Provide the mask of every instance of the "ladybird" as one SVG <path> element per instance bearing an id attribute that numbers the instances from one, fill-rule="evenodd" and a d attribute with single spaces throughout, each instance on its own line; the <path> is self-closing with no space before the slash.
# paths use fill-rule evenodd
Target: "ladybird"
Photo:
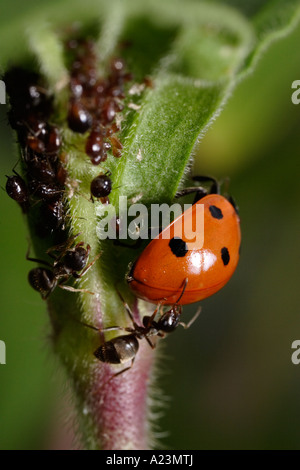
<path id="1" fill-rule="evenodd" d="M 144 250 L 131 267 L 127 280 L 130 288 L 137 297 L 152 303 L 166 305 L 178 304 L 183 305 L 200 301 L 212 295 L 221 289 L 231 278 L 238 264 L 241 239 L 240 222 L 239 216 L 233 204 L 220 194 L 206 194 L 198 200 L 187 210 L 177 218 L 146 246 Z M 184 227 L 191 227 L 196 218 L 196 208 L 199 203 L 204 205 L 204 242 L 197 249 L 197 244 L 189 245 L 192 236 L 188 237 Z"/>

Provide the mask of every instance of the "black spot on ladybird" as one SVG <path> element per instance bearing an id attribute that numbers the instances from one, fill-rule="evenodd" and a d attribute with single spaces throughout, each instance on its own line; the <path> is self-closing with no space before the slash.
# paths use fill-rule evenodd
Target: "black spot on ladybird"
<path id="1" fill-rule="evenodd" d="M 209 210 L 213 218 L 219 219 L 219 220 L 223 218 L 223 214 L 221 209 L 214 205 L 210 205 L 212 206 L 209 206 Z"/>
<path id="2" fill-rule="evenodd" d="M 221 250 L 221 255 L 224 266 L 228 265 L 229 261 L 230 261 L 230 257 L 228 249 L 225 247 L 224 246 Z"/>
<path id="3" fill-rule="evenodd" d="M 187 245 L 182 239 L 178 237 L 175 237 L 171 239 L 169 243 L 169 246 L 173 254 L 177 257 L 184 257 L 188 251 L 188 249 Z"/>

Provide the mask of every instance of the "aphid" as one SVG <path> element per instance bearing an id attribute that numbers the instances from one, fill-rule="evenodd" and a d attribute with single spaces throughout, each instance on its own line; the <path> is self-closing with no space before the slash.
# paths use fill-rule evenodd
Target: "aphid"
<path id="1" fill-rule="evenodd" d="M 61 145 L 61 138 L 60 133 L 57 127 L 52 125 L 47 124 L 39 120 L 34 128 L 30 127 L 30 131 L 27 136 L 26 144 L 35 152 L 39 154 L 43 154 L 56 155 L 60 149 Z"/>
<path id="2" fill-rule="evenodd" d="M 45 301 L 57 286 L 63 289 L 75 292 L 82 292 L 91 293 L 90 291 L 83 289 L 76 289 L 70 286 L 63 285 L 71 278 L 79 279 L 87 272 L 100 256 L 100 254 L 95 257 L 93 261 L 87 264 L 91 248 L 88 244 L 84 248 L 84 242 L 79 242 L 74 246 L 74 239 L 81 234 L 77 234 L 69 239 L 66 243 L 54 246 L 47 251 L 47 254 L 55 260 L 52 265 L 45 261 L 26 256 L 27 259 L 36 262 L 40 264 L 44 264 L 47 268 L 40 267 L 34 268 L 29 272 L 28 279 L 31 286 L 40 293 Z M 53 254 L 57 251 L 57 255 Z"/>
<path id="3" fill-rule="evenodd" d="M 20 131 L 29 115 L 33 113 L 37 117 L 35 118 L 46 120 L 49 116 L 52 110 L 52 98 L 42 85 L 40 86 L 39 81 L 40 77 L 36 74 L 28 71 L 20 67 L 13 67 L 7 71 L 4 78 L 8 94 L 10 98 L 11 109 L 9 113 L 9 120 L 13 129 Z"/>
<path id="4" fill-rule="evenodd" d="M 76 77 L 71 77 L 70 80 L 70 89 L 72 94 L 74 98 L 78 99 L 82 96 L 83 92 L 83 86 L 79 79 Z"/>
<path id="5" fill-rule="evenodd" d="M 123 146 L 119 140 L 116 136 L 111 136 L 110 139 L 112 146 L 112 152 L 114 156 L 114 157 L 119 158 L 122 156 L 121 150 L 123 149 Z"/>
<path id="6" fill-rule="evenodd" d="M 154 239 L 148 244 L 142 253 L 132 266 L 127 278 L 129 286 L 136 296 L 149 302 L 170 305 L 175 302 L 184 280 L 187 279 L 188 283 L 180 301 L 181 305 L 193 303 L 209 297 L 221 289 L 229 280 L 233 274 L 238 264 L 241 238 L 240 225 L 240 220 L 234 206 L 224 197 L 218 194 L 208 194 L 204 189 L 200 188 L 190 188 L 181 192 L 180 195 L 197 192 L 197 200 L 193 206 L 176 219 Z M 188 242 L 196 235 L 191 232 L 196 218 L 196 208 L 199 203 L 204 205 L 204 245 L 197 247 L 194 243 L 191 249 Z M 217 184 L 213 179 L 212 190 L 217 192 Z"/>
<path id="7" fill-rule="evenodd" d="M 59 229 L 63 230 L 65 227 L 65 221 L 66 215 L 63 200 L 61 195 L 59 199 L 48 201 L 43 203 L 40 208 L 40 218 L 39 222 L 37 226 L 37 232 L 39 236 L 44 237 Z"/>
<path id="8" fill-rule="evenodd" d="M 120 109 L 119 105 L 115 102 L 115 100 L 111 98 L 107 98 L 103 104 L 101 110 L 101 121 L 105 126 L 113 121 L 115 117 L 117 112 L 121 110 Z"/>
<path id="9" fill-rule="evenodd" d="M 42 183 L 37 180 L 31 180 L 28 188 L 31 195 L 44 201 L 56 199 L 57 200 L 61 199 L 61 197 L 65 190 L 61 188 L 58 184 L 52 183 Z"/>
<path id="10" fill-rule="evenodd" d="M 125 63 L 123 59 L 119 58 L 113 58 L 110 63 L 110 65 L 111 71 L 114 76 L 122 76 L 125 67 Z"/>
<path id="11" fill-rule="evenodd" d="M 107 152 L 112 146 L 104 140 L 105 131 L 99 126 L 95 126 L 92 130 L 88 137 L 86 144 L 85 150 L 87 155 L 91 158 L 91 162 L 95 165 L 99 164 L 107 159 Z"/>
<path id="12" fill-rule="evenodd" d="M 80 101 L 76 99 L 71 99 L 69 106 L 69 109 L 67 119 L 69 127 L 74 132 L 83 134 L 91 128 L 93 123 L 93 119 L 91 115 L 86 108 L 82 105 Z"/>
<path id="13" fill-rule="evenodd" d="M 56 166 L 47 156 L 43 156 L 32 153 L 30 157 L 27 156 L 25 160 L 27 164 L 27 171 L 28 179 L 32 179 L 44 183 L 51 183 L 55 181 L 56 177 Z"/>
<path id="14" fill-rule="evenodd" d="M 100 174 L 92 180 L 90 187 L 92 198 L 94 197 L 97 198 L 102 199 L 100 198 L 105 198 L 111 193 L 112 187 L 112 183 L 110 177 L 106 174 Z"/>
<path id="15" fill-rule="evenodd" d="M 145 76 L 143 81 L 144 81 L 145 86 L 148 88 L 154 88 L 154 85 L 153 81 L 150 77 L 146 76 Z"/>
<path id="16" fill-rule="evenodd" d="M 75 60 L 73 62 L 71 68 L 71 75 L 74 79 L 74 76 L 83 86 L 84 91 L 89 87 L 93 87 L 95 85 L 96 81 L 97 70 L 96 65 L 96 55 L 94 49 L 94 42 L 87 40 L 78 40 L 76 50 Z"/>
<path id="17" fill-rule="evenodd" d="M 56 172 L 55 179 L 59 185 L 64 186 L 67 181 L 68 177 L 68 173 L 66 169 L 58 162 Z"/>
<path id="18" fill-rule="evenodd" d="M 25 214 L 29 208 L 29 194 L 27 186 L 23 178 L 16 173 L 12 176 L 6 176 L 7 178 L 6 187 L 6 191 L 9 197 L 10 197 L 18 203 L 22 209 Z"/>

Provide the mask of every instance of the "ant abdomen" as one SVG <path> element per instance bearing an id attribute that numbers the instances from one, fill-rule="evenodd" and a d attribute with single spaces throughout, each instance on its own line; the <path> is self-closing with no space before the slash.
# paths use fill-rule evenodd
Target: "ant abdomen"
<path id="1" fill-rule="evenodd" d="M 42 298 L 46 298 L 51 291 L 52 291 L 55 286 L 57 282 L 54 275 L 51 270 L 44 268 L 37 267 L 31 270 L 28 275 L 28 281 L 32 288 L 41 293 Z"/>
<path id="2" fill-rule="evenodd" d="M 131 334 L 127 335 L 122 335 L 104 343 L 104 344 L 97 348 L 95 352 L 94 351 L 94 356 L 102 362 L 112 364 L 123 364 L 131 360 L 134 360 L 139 348 L 139 343 L 136 334 Z"/>

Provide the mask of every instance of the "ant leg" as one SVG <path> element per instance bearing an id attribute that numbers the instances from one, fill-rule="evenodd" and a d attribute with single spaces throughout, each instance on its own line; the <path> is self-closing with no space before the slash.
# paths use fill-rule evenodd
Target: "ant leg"
<path id="1" fill-rule="evenodd" d="M 145 336 L 145 338 L 148 343 L 152 349 L 155 349 L 156 346 L 152 343 L 148 336 Z M 157 336 L 161 336 L 158 332 Z"/>
<path id="2" fill-rule="evenodd" d="M 74 277 L 77 279 L 80 279 L 83 275 L 87 273 L 87 272 L 100 257 L 101 255 L 101 253 L 100 253 L 95 256 L 95 257 L 83 270 L 80 274 L 74 273 L 73 276 Z M 90 247 L 88 244 L 87 248 L 88 252 L 90 251 Z"/>
<path id="3" fill-rule="evenodd" d="M 43 260 L 35 258 L 32 258 L 26 255 L 26 260 L 27 260 L 35 262 L 39 264 L 43 264 L 48 267 L 52 268 L 52 265 L 49 263 Z"/>
<path id="4" fill-rule="evenodd" d="M 80 232 L 75 235 L 74 235 L 64 242 L 62 243 L 49 248 L 46 252 L 48 255 L 57 261 L 58 261 L 64 256 L 66 252 L 72 245 L 74 241 L 82 232 Z M 60 252 L 59 256 L 56 256 L 51 253 L 55 251 Z"/>
<path id="5" fill-rule="evenodd" d="M 62 289 L 67 290 L 73 292 L 79 292 L 88 293 L 92 295 L 96 294 L 95 293 L 85 289 L 77 289 L 70 286 L 67 286 L 60 284 L 57 286 L 60 287 Z"/>
<path id="6" fill-rule="evenodd" d="M 196 176 L 192 177 L 192 181 L 197 181 L 201 183 L 205 183 L 210 182 L 211 186 L 209 190 L 203 187 L 204 186 L 195 187 L 191 187 L 185 188 L 182 190 L 176 193 L 175 197 L 178 198 L 192 193 L 196 193 L 195 199 L 194 199 L 193 203 L 195 203 L 205 196 L 209 194 L 220 194 L 220 186 L 216 179 L 212 177 L 206 176 Z"/>
<path id="7" fill-rule="evenodd" d="M 94 326 L 81 321 L 77 320 L 78 322 L 84 326 L 85 326 L 98 332 L 103 332 L 120 330 L 125 331 L 131 333 L 133 332 L 133 329 L 124 327 L 117 326 L 113 326 L 105 328 L 98 328 Z"/>
<path id="8" fill-rule="evenodd" d="M 45 294 L 41 293 L 42 298 L 43 300 L 47 300 L 47 299 L 54 290 L 56 288 L 57 284 L 57 280 L 56 279 L 53 283 L 53 285 L 51 287 Z"/>
<path id="9" fill-rule="evenodd" d="M 121 372 L 118 372 L 112 376 L 110 380 L 113 379 L 119 375 L 123 374 L 123 373 L 132 368 L 132 367 L 134 363 L 135 357 L 131 359 L 131 363 L 129 367 L 124 367 L 126 368 L 119 371 Z"/>
<path id="10" fill-rule="evenodd" d="M 52 268 L 52 265 L 46 261 L 40 259 L 29 257 L 30 246 L 29 245 L 26 255 L 26 260 L 27 260 L 35 262 L 39 264 L 43 264 L 48 267 Z"/>
<path id="11" fill-rule="evenodd" d="M 131 328 L 125 327 L 116 326 L 113 326 L 109 327 L 103 328 L 102 327 L 101 332 L 114 331 L 118 330 L 119 331 L 125 331 L 131 333 L 133 333 L 135 330 Z"/>
<path id="12" fill-rule="evenodd" d="M 108 380 L 103 383 L 103 387 L 104 386 L 107 384 L 116 377 L 131 369 L 132 368 L 134 363 L 135 357 L 134 357 L 131 362 L 131 365 L 112 375 Z"/>
<path id="13" fill-rule="evenodd" d="M 212 194 L 220 194 L 220 185 L 218 181 L 213 177 L 207 176 L 202 176 L 196 175 L 198 176 L 193 176 L 192 179 L 194 181 L 202 183 L 207 183 L 207 182 L 211 183 L 211 185 L 209 193 Z"/>
<path id="14" fill-rule="evenodd" d="M 123 298 L 119 291 L 117 289 L 117 292 L 123 304 L 125 309 L 126 309 L 127 313 L 131 320 L 134 327 L 134 331 L 139 326 L 134 320 L 132 312 L 130 308 Z M 147 325 L 144 327 L 149 328 L 153 321 L 155 317 L 160 306 L 160 304 L 154 311 L 152 315 L 148 317 Z M 150 343 L 151 347 L 153 347 L 151 341 Z M 148 342 L 149 342 L 146 336 L 145 336 Z"/>
<path id="15" fill-rule="evenodd" d="M 128 315 L 135 329 L 136 325 L 137 325 L 135 321 L 134 320 L 132 312 L 128 304 L 127 304 L 122 296 L 118 290 L 116 288 L 119 297 L 120 299 L 123 304 L 124 308 L 125 308 Z"/>
<path id="16" fill-rule="evenodd" d="M 152 314 L 152 315 L 148 317 L 147 322 L 148 323 L 144 326 L 148 329 L 151 325 L 152 324 L 155 317 L 158 311 L 162 306 L 159 304 Z M 162 314 L 161 315 L 162 317 Z"/>
<path id="17" fill-rule="evenodd" d="M 196 193 L 197 200 L 201 200 L 200 199 L 208 194 L 208 192 L 206 189 L 199 187 L 188 187 L 179 191 L 175 194 L 175 198 L 180 198 L 189 194 Z"/>
<path id="18" fill-rule="evenodd" d="M 128 367 L 127 367 L 121 371 L 113 375 L 115 376 L 112 377 L 115 377 L 125 372 L 133 367 L 134 362 L 135 358 L 133 358 L 130 366 Z"/>
<path id="19" fill-rule="evenodd" d="M 201 312 L 201 306 L 197 311 L 196 313 L 188 323 L 186 324 L 183 322 L 179 322 L 180 325 L 184 327 L 184 329 L 188 329 L 194 322 L 197 319 Z"/>
<path id="20" fill-rule="evenodd" d="M 76 321 L 84 326 L 85 326 L 98 332 L 99 332 L 99 328 L 98 328 L 94 326 L 81 321 L 75 318 L 73 319 L 76 320 Z"/>

